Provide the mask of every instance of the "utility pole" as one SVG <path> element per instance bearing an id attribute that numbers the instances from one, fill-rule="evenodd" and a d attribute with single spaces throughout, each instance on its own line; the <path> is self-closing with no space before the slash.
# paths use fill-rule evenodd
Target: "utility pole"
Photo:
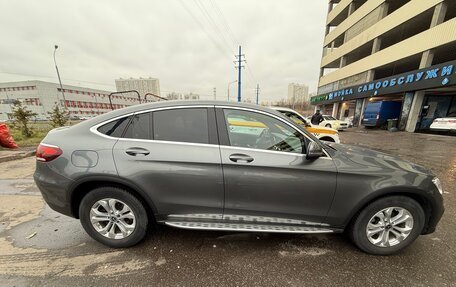
<path id="1" fill-rule="evenodd" d="M 214 87 L 213 90 L 214 100 L 216 100 L 216 87 Z"/>
<path id="2" fill-rule="evenodd" d="M 242 58 L 246 56 L 242 54 L 241 50 L 241 46 L 239 46 L 239 51 L 238 55 L 236 55 L 237 60 L 235 61 L 234 61 L 237 66 L 236 67 L 238 70 L 238 102 L 241 102 L 241 69 L 245 67 L 241 64 L 246 60 Z"/>
<path id="3" fill-rule="evenodd" d="M 58 45 L 55 45 L 54 48 L 55 48 L 54 51 L 53 56 L 56 70 L 58 77 L 59 82 L 62 95 L 63 99 L 63 106 L 65 110 L 68 110 L 66 105 L 66 101 L 64 92 L 60 76 L 56 61 L 55 55 L 58 48 Z"/>
<path id="4" fill-rule="evenodd" d="M 257 84 L 256 91 L 256 102 L 257 106 L 259 103 L 259 90 L 260 92 L 259 84 Z"/>

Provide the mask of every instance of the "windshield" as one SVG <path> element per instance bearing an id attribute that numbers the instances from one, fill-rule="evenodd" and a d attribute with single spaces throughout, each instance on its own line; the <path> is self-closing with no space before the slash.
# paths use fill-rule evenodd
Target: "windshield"
<path id="1" fill-rule="evenodd" d="M 324 119 L 327 120 L 336 120 L 334 117 L 330 116 L 324 116 Z"/>

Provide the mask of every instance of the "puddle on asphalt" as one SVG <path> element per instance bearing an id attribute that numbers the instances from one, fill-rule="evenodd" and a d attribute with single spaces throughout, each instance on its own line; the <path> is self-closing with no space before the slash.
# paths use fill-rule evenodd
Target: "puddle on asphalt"
<path id="1" fill-rule="evenodd" d="M 91 240 L 82 227 L 79 220 L 66 216 L 60 214 L 54 211 L 47 205 L 45 207 L 38 217 L 30 221 L 20 224 L 8 231 L 10 239 L 15 247 L 28 247 L 48 249 L 60 249 L 78 245 Z"/>

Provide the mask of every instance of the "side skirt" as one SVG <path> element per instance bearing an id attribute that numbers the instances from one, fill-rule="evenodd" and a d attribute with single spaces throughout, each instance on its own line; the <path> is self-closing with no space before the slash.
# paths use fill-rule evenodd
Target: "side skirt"
<path id="1" fill-rule="evenodd" d="M 240 232 L 261 232 L 284 233 L 335 233 L 342 232 L 342 229 L 335 229 L 327 227 L 311 226 L 307 226 L 268 224 L 239 223 L 231 223 L 209 222 L 176 221 L 164 221 L 163 223 L 166 225 L 178 228 L 186 229 L 203 230 L 235 231 Z"/>

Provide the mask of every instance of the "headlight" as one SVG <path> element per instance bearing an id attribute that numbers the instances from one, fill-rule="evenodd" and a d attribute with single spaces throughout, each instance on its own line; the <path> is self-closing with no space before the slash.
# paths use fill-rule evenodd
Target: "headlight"
<path id="1" fill-rule="evenodd" d="M 443 194 L 443 188 L 441 183 L 439 179 L 440 178 L 435 177 L 432 181 L 437 188 L 440 194 Z"/>

